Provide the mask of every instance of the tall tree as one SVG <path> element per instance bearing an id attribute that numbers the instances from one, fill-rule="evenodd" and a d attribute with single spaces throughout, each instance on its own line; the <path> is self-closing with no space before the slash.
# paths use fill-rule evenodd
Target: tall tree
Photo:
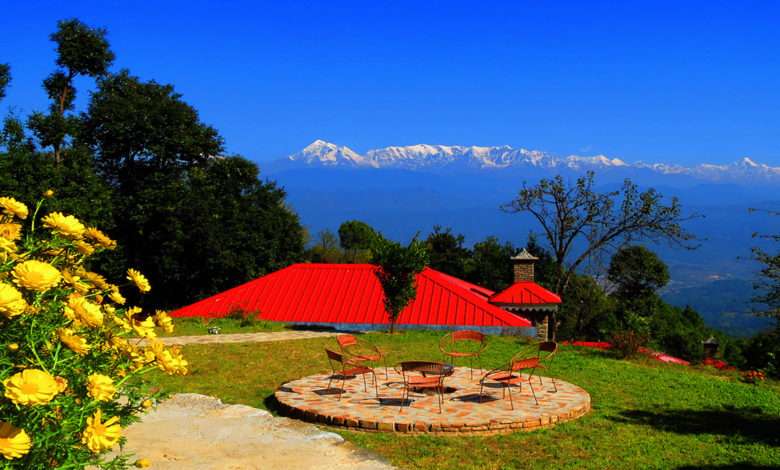
<path id="1" fill-rule="evenodd" d="M 516 198 L 501 207 L 509 213 L 530 213 L 542 227 L 542 233 L 550 247 L 559 273 L 554 287 L 555 293 L 562 294 L 574 274 L 587 260 L 602 255 L 605 250 L 614 250 L 633 240 L 666 241 L 689 247 L 687 243 L 695 238 L 683 229 L 682 223 L 692 217 L 682 215 L 682 209 L 676 197 L 666 204 L 662 195 L 652 188 L 640 192 L 637 186 L 629 180 L 625 180 L 622 189 L 617 191 L 599 192 L 594 188 L 594 172 L 589 172 L 571 185 L 566 183 L 561 175 L 551 179 L 543 179 L 535 186 L 523 185 Z M 552 317 L 554 335 L 557 321 Z"/>
<path id="2" fill-rule="evenodd" d="M 465 237 L 461 234 L 454 234 L 452 228 L 446 228 L 436 225 L 425 241 L 426 249 L 429 255 L 430 267 L 459 278 L 465 278 L 469 259 L 471 255 L 468 249 L 464 247 Z"/>
<path id="3" fill-rule="evenodd" d="M 401 312 L 416 296 L 416 275 L 424 269 L 428 262 L 428 255 L 424 244 L 416 239 L 412 240 L 408 246 L 402 246 L 400 243 L 380 238 L 373 249 L 373 262 L 378 265 L 377 275 L 383 289 L 385 298 L 384 302 L 390 321 L 390 333 L 394 332 L 396 322 Z"/>
<path id="4" fill-rule="evenodd" d="M 57 31 L 49 37 L 57 46 L 57 65 L 60 67 L 45 79 L 43 85 L 51 102 L 48 114 L 37 112 L 32 114 L 28 121 L 28 125 L 44 147 L 53 147 L 55 160 L 60 162 L 63 144 L 68 136 L 73 136 L 78 125 L 77 117 L 65 115 L 66 111 L 72 110 L 76 92 L 73 82 L 77 76 L 86 76 L 97 78 L 105 76 L 114 59 L 114 55 L 105 37 L 107 31 L 97 28 L 92 28 L 75 19 L 59 21 Z"/>

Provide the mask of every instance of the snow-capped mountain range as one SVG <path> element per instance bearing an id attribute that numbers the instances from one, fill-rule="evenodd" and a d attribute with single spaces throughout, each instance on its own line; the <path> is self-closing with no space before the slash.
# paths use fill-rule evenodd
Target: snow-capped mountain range
<path id="1" fill-rule="evenodd" d="M 458 166 L 484 170 L 534 167 L 540 169 L 582 171 L 592 169 L 648 170 L 655 173 L 667 175 L 685 175 L 712 181 L 731 180 L 761 180 L 769 182 L 780 182 L 780 168 L 756 162 L 747 157 L 728 165 L 700 164 L 692 167 L 662 163 L 629 162 L 603 155 L 585 156 L 576 155 L 558 156 L 543 151 L 507 146 L 457 146 L 421 144 L 408 146 L 392 146 L 371 150 L 361 154 L 347 147 L 320 140 L 316 140 L 300 151 L 286 158 L 288 163 L 318 166 L 368 168 L 389 168 L 411 170 L 421 170 Z"/>

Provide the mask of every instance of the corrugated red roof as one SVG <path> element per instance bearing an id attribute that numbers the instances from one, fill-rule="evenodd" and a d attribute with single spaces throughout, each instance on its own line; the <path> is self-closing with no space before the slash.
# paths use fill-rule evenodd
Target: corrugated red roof
<path id="1" fill-rule="evenodd" d="M 492 295 L 489 300 L 494 303 L 505 305 L 529 305 L 533 306 L 553 304 L 561 304 L 561 299 L 558 295 L 531 281 L 517 282 L 498 294 Z"/>
<path id="2" fill-rule="evenodd" d="M 219 318 L 236 309 L 248 312 L 259 311 L 262 319 L 274 321 L 310 323 L 389 324 L 383 301 L 384 294 L 375 273 L 377 268 L 369 264 L 295 264 L 175 311 L 171 315 L 175 317 L 196 317 Z M 499 327 L 528 327 L 532 324 L 526 319 L 488 303 L 492 291 L 426 267 L 417 277 L 417 296 L 400 314 L 397 324 Z"/>

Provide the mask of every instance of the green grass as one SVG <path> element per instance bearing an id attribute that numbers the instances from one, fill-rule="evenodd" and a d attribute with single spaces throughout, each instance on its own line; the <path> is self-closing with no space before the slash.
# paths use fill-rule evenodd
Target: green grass
<path id="1" fill-rule="evenodd" d="M 443 437 L 351 432 L 332 428 L 358 446 L 375 452 L 401 468 L 450 469 L 578 468 L 742 468 L 746 466 L 780 467 L 780 386 L 771 380 L 758 385 L 742 384 L 736 375 L 658 363 L 651 360 L 621 361 L 604 352 L 575 348 L 563 348 L 556 360 L 554 375 L 586 388 L 592 396 L 593 411 L 584 417 L 547 430 L 490 437 Z M 191 376 L 173 377 L 156 374 L 150 380 L 171 392 L 187 391 L 217 396 L 230 403 L 241 403 L 273 410 L 272 392 L 285 381 L 329 370 L 322 349 L 335 346 L 332 338 L 279 342 L 187 346 L 184 351 L 191 364 Z M 406 332 L 394 335 L 374 333 L 364 335 L 366 339 L 392 352 L 392 363 L 407 359 L 439 359 L 437 344 L 440 332 Z M 484 361 L 486 366 L 499 366 L 520 347 L 516 339 L 508 337 L 491 337 Z"/>
<path id="2" fill-rule="evenodd" d="M 174 319 L 175 331 L 171 334 L 165 334 L 162 336 L 181 336 L 204 335 L 208 334 L 208 328 L 213 326 L 220 327 L 220 334 L 245 333 L 277 331 L 282 331 L 286 329 L 287 325 L 283 323 L 259 320 L 250 322 L 243 324 L 239 320 L 228 318 L 213 319 L 206 321 L 201 318 L 196 318 L 184 318 Z"/>

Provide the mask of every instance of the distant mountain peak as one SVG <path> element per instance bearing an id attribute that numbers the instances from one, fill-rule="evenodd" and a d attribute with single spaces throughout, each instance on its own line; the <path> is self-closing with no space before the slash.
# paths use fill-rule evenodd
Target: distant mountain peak
<path id="1" fill-rule="evenodd" d="M 508 145 L 496 146 L 476 146 L 417 144 L 405 146 L 391 146 L 370 150 L 361 155 L 348 147 L 317 139 L 300 151 L 288 157 L 288 161 L 300 164 L 339 167 L 390 168 L 412 170 L 452 167 L 456 166 L 478 170 L 520 168 L 529 167 L 548 170 L 565 169 L 580 171 L 592 169 L 612 169 L 618 171 L 646 171 L 666 175 L 685 175 L 700 179 L 713 181 L 732 180 L 752 180 L 780 182 L 780 168 L 759 163 L 748 157 L 728 165 L 703 163 L 691 167 L 661 163 L 631 162 L 601 154 L 589 156 L 575 155 L 560 157 L 543 151 L 512 147 Z"/>

